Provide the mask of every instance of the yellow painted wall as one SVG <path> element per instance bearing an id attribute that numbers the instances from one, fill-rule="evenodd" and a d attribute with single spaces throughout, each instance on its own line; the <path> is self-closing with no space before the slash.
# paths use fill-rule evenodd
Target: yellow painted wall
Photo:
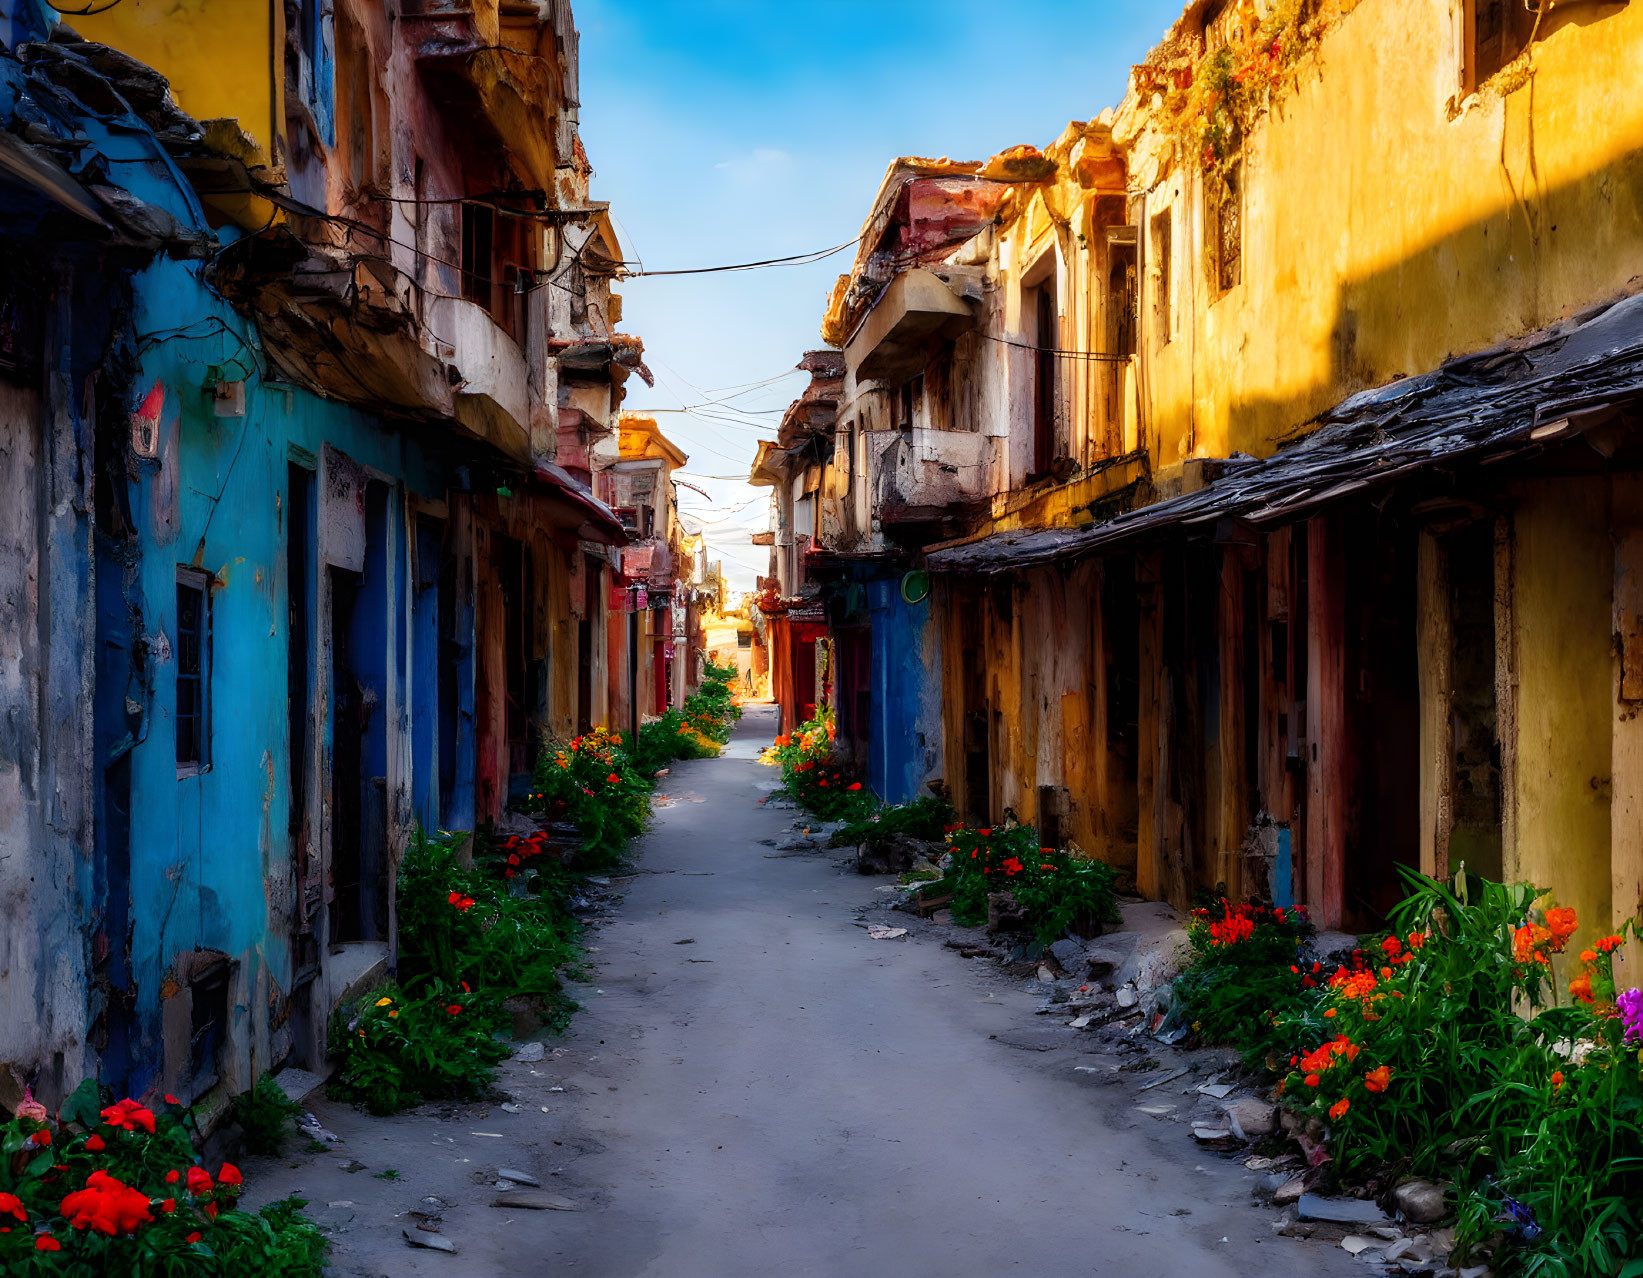
<path id="1" fill-rule="evenodd" d="M 170 80 L 174 95 L 183 110 L 197 119 L 234 118 L 257 143 L 264 165 L 274 161 L 273 141 L 281 131 L 284 33 L 282 0 L 124 0 L 104 13 L 67 19 L 78 33 L 90 40 L 106 43 L 155 68 Z"/>
<path id="2" fill-rule="evenodd" d="M 1460 88 L 1454 0 L 1368 0 L 1342 19 L 1299 70 L 1300 83 L 1253 130 L 1246 144 L 1242 282 L 1216 299 L 1202 258 L 1201 195 L 1196 171 L 1159 165 L 1167 149 L 1161 129 L 1142 129 L 1130 152 L 1131 191 L 1146 193 L 1146 218 L 1173 206 L 1175 340 L 1161 345 L 1152 325 L 1151 273 L 1143 280 L 1141 308 L 1155 463 L 1166 466 L 1188 455 L 1270 454 L 1283 435 L 1360 388 L 1431 370 L 1450 356 L 1481 350 L 1637 288 L 1643 273 L 1643 94 L 1638 94 L 1636 68 L 1643 63 L 1643 6 L 1579 5 L 1534 48 L 1534 78 L 1502 97 L 1511 68 L 1449 115 Z"/>
<path id="3" fill-rule="evenodd" d="M 1581 922 L 1574 949 L 1608 932 L 1611 919 L 1610 819 L 1612 714 L 1612 548 L 1607 477 L 1542 480 L 1525 486 L 1513 516 L 1511 661 L 1516 673 L 1516 787 L 1506 800 L 1516 808 L 1508 819 L 1505 876 L 1509 881 L 1529 881 L 1550 891 L 1547 903 L 1575 907 Z"/>

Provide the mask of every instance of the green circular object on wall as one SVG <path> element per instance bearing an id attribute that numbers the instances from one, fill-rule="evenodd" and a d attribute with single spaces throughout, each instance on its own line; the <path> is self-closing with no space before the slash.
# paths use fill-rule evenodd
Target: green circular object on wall
<path id="1" fill-rule="evenodd" d="M 931 591 L 931 580 L 929 574 L 922 570 L 916 570 L 905 574 L 901 581 L 900 592 L 903 600 L 910 604 L 916 604 L 926 599 Z"/>

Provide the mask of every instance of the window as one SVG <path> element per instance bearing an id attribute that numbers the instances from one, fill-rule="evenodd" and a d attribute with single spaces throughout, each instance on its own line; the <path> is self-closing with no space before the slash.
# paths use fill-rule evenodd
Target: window
<path id="1" fill-rule="evenodd" d="M 1207 173 L 1204 177 L 1206 254 L 1212 281 L 1218 291 L 1224 292 L 1236 286 L 1241 281 L 1241 228 L 1243 205 L 1241 183 L 1241 162 L 1235 162 L 1222 174 Z"/>
<path id="2" fill-rule="evenodd" d="M 495 210 L 490 205 L 463 203 L 462 208 L 462 296 L 490 310 L 493 305 L 493 272 L 495 229 Z"/>
<path id="3" fill-rule="evenodd" d="M 1466 90 L 1470 92 L 1516 58 L 1528 45 L 1536 26 L 1538 0 L 1465 0 L 1466 43 L 1464 77 Z"/>
<path id="4" fill-rule="evenodd" d="M 1172 273 L 1173 257 L 1172 232 L 1172 211 L 1166 210 L 1151 218 L 1152 258 L 1154 266 L 1154 321 L 1160 344 L 1167 344 L 1173 337 Z"/>
<path id="5" fill-rule="evenodd" d="M 895 398 L 895 428 L 905 433 L 909 432 L 914 428 L 917 411 L 923 398 L 924 380 L 923 374 L 919 374 L 902 385 Z"/>
<path id="6" fill-rule="evenodd" d="M 178 568 L 176 590 L 177 605 L 175 755 L 179 775 L 194 774 L 209 767 L 211 633 L 209 575 L 190 568 Z"/>
<path id="7" fill-rule="evenodd" d="M 1049 475 L 1056 453 L 1056 414 L 1058 390 L 1059 324 L 1055 276 L 1050 272 L 1036 286 L 1025 289 L 1023 299 L 1023 316 L 1030 316 L 1033 325 L 1034 361 L 1031 457 L 1027 478 L 1030 483 Z"/>

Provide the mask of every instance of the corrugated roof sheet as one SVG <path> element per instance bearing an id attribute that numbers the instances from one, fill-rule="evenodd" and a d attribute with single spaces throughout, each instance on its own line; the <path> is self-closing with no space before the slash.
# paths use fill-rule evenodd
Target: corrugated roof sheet
<path id="1" fill-rule="evenodd" d="M 1124 513 L 1092 527 L 1011 531 L 930 552 L 927 564 L 935 571 L 1007 571 L 1101 550 L 1152 532 L 1189 531 L 1232 516 L 1257 524 L 1281 524 L 1328 503 L 1441 462 L 1484 461 L 1541 446 L 1546 426 L 1568 416 L 1643 395 L 1643 295 L 1636 295 L 1583 319 L 1573 320 L 1493 349 L 1450 361 L 1433 372 L 1354 395 L 1317 419 L 1315 428 L 1266 459 L 1237 466 L 1207 488 Z"/>

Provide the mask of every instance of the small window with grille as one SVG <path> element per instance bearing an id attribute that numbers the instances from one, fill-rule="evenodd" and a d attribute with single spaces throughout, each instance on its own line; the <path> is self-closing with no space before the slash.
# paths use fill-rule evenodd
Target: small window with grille
<path id="1" fill-rule="evenodd" d="M 1204 179 L 1206 251 L 1211 279 L 1218 294 L 1239 285 L 1241 278 L 1243 195 L 1241 162 L 1234 162 L 1222 174 L 1208 173 Z"/>
<path id="2" fill-rule="evenodd" d="M 209 574 L 190 568 L 179 567 L 176 580 L 177 634 L 174 654 L 176 669 L 175 754 L 179 777 L 206 770 L 210 763 L 211 613 Z"/>

